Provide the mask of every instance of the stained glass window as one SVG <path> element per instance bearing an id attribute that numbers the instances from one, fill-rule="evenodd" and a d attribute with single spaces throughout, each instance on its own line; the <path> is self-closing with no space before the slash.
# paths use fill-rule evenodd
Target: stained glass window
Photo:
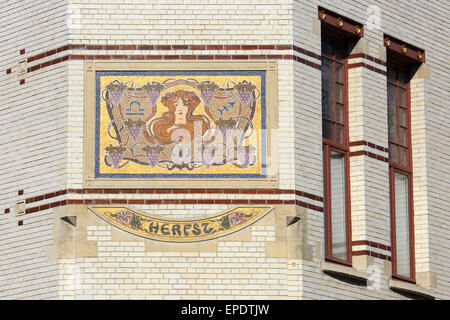
<path id="1" fill-rule="evenodd" d="M 322 41 L 322 106 L 323 128 L 323 137 L 331 142 L 340 144 L 344 144 L 345 140 L 344 122 L 345 86 L 343 54 L 344 50 L 337 42 L 324 38 Z"/>
<path id="2" fill-rule="evenodd" d="M 391 181 L 391 212 L 393 227 L 391 228 L 393 248 L 393 276 L 405 279 L 413 279 L 413 258 L 412 235 L 413 231 L 411 222 L 413 217 L 412 208 L 411 189 L 411 184 L 412 164 L 410 152 L 410 131 L 409 88 L 408 81 L 409 77 L 408 66 L 406 65 L 390 62 L 387 66 L 387 100 L 388 104 L 387 109 L 388 116 L 389 158 Z"/>
<path id="3" fill-rule="evenodd" d="M 324 160 L 324 192 L 325 196 L 324 207 L 326 222 L 326 258 L 338 262 L 349 263 L 350 259 L 348 223 L 349 219 L 348 192 L 348 140 L 346 120 L 346 75 L 343 43 L 323 36 L 322 43 L 322 125 Z"/>
<path id="4" fill-rule="evenodd" d="M 409 119 L 407 103 L 407 87 L 406 80 L 408 76 L 407 68 L 398 65 L 390 64 L 388 67 L 388 82 L 387 86 L 388 100 L 388 116 L 389 138 L 389 160 L 405 167 L 409 165 L 408 149 L 409 139 L 409 128 L 407 119 Z"/>

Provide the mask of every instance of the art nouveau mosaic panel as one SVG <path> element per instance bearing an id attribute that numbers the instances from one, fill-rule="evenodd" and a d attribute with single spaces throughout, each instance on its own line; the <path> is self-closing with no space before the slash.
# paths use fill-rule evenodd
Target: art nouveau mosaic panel
<path id="1" fill-rule="evenodd" d="M 268 142 L 270 126 L 268 109 L 276 108 L 274 98 L 273 70 L 268 70 L 266 63 L 261 66 L 249 64 L 250 68 L 235 68 L 236 64 L 230 65 L 229 70 L 209 68 L 205 70 L 197 64 L 187 70 L 180 64 L 176 68 L 173 64 L 147 70 L 128 68 L 124 70 L 110 70 L 99 68 L 87 74 L 91 81 L 87 81 L 86 117 L 89 137 L 86 160 L 92 170 L 87 170 L 89 181 L 170 181 L 174 179 L 218 179 L 226 181 L 236 179 L 274 179 L 267 175 Z"/>

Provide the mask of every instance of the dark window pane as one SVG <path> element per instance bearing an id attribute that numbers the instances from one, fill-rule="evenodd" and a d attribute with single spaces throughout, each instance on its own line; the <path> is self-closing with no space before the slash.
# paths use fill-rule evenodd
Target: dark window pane
<path id="1" fill-rule="evenodd" d="M 336 102 L 339 103 L 343 103 L 343 85 L 338 83 L 336 83 Z"/>
<path id="2" fill-rule="evenodd" d="M 389 106 L 396 106 L 397 104 L 397 87 L 394 85 L 388 84 L 387 90 L 388 96 L 388 101 L 387 101 Z"/>
<path id="3" fill-rule="evenodd" d="M 333 56 L 333 46 L 331 42 L 327 39 L 322 39 L 321 46 L 321 51 L 322 55 Z"/>
<path id="4" fill-rule="evenodd" d="M 399 88 L 399 105 L 402 106 L 406 106 L 406 90 L 402 88 Z"/>
<path id="5" fill-rule="evenodd" d="M 405 68 L 399 68 L 398 71 L 398 77 L 399 85 L 404 86 L 406 86 L 405 85 L 407 81 L 407 73 Z"/>
<path id="6" fill-rule="evenodd" d="M 397 141 L 397 108 L 396 104 L 397 100 L 396 93 L 396 86 L 395 86 L 388 84 L 388 118 L 389 136 L 389 140 L 396 141 Z"/>
<path id="7" fill-rule="evenodd" d="M 345 181 L 345 159 L 344 155 L 330 150 L 330 186 L 331 216 L 332 256 L 337 259 L 346 260 L 347 253 L 346 250 L 346 205 L 345 196 L 346 192 Z"/>
<path id="8" fill-rule="evenodd" d="M 343 65 L 341 63 L 337 63 L 336 61 L 335 66 L 335 81 L 343 82 Z"/>
<path id="9" fill-rule="evenodd" d="M 401 147 L 399 148 L 400 152 L 400 159 L 399 163 L 402 165 L 407 166 L 408 153 L 408 149 L 404 148 L 405 147 Z"/>
<path id="10" fill-rule="evenodd" d="M 409 228 L 409 187 L 408 176 L 397 173 L 396 172 L 394 176 L 395 190 L 395 229 L 397 274 L 408 278 L 411 276 L 410 271 L 410 251 Z"/>
<path id="11" fill-rule="evenodd" d="M 387 68 L 387 79 L 390 81 L 395 82 L 397 80 L 396 77 L 396 67 L 394 65 L 390 64 L 389 64 Z"/>
<path id="12" fill-rule="evenodd" d="M 323 128 L 322 127 L 323 133 L 323 137 L 330 140 L 334 140 L 334 124 L 331 122 L 326 120 L 322 120 L 322 124 Z"/>
<path id="13" fill-rule="evenodd" d="M 328 158 L 326 154 L 326 149 L 324 145 L 323 147 L 323 180 L 324 178 L 323 185 L 323 193 L 324 197 L 325 197 L 328 191 L 327 190 L 326 182 L 325 181 L 327 173 L 326 169 L 327 159 Z M 326 210 L 327 206 L 325 204 L 323 207 L 323 212 L 324 214 L 328 214 Z"/>
<path id="14" fill-rule="evenodd" d="M 341 44 L 336 46 L 335 47 L 335 59 L 339 60 L 343 60 L 345 56 L 346 48 L 347 47 L 341 45 Z"/>
<path id="15" fill-rule="evenodd" d="M 337 125 L 337 142 L 340 143 L 344 143 L 344 126 L 342 125 Z"/>
<path id="16" fill-rule="evenodd" d="M 399 136 L 399 143 L 404 146 L 408 145 L 407 144 L 407 129 L 400 127 Z"/>
<path id="17" fill-rule="evenodd" d="M 389 140 L 391 141 L 398 142 L 398 130 L 396 125 L 396 121 L 395 116 L 396 118 L 396 114 L 395 112 L 389 115 L 390 126 L 389 124 Z M 395 125 L 391 125 L 391 120 L 392 122 Z"/>
<path id="18" fill-rule="evenodd" d="M 338 122 L 342 122 L 344 121 L 343 114 L 343 108 L 344 108 L 343 104 L 341 104 L 337 103 L 336 106 L 336 121 Z"/>
<path id="19" fill-rule="evenodd" d="M 397 145 L 389 143 L 389 159 L 394 162 L 398 162 L 399 161 L 398 154 L 398 149 Z"/>
<path id="20" fill-rule="evenodd" d="M 406 117 L 406 109 L 402 108 L 399 108 L 399 118 L 398 120 L 400 125 L 405 127 L 407 126 Z"/>
<path id="21" fill-rule="evenodd" d="M 327 59 L 322 59 L 322 115 L 327 118 L 334 119 L 333 108 L 333 82 L 334 84 L 332 73 L 332 68 L 333 62 Z"/>

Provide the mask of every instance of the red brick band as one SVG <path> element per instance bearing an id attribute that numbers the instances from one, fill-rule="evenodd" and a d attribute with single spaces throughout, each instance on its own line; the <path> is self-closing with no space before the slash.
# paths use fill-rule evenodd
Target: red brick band
<path id="1" fill-rule="evenodd" d="M 265 59 L 294 60 L 315 68 L 320 70 L 320 64 L 309 61 L 291 54 L 218 54 L 200 55 L 196 54 L 186 55 L 163 54 L 153 55 L 112 55 L 106 54 L 88 55 L 70 54 L 62 57 L 38 64 L 28 68 L 27 72 L 32 72 L 54 64 L 69 60 L 113 60 L 117 59 L 132 60 L 234 60 Z M 320 55 L 293 45 L 98 45 L 76 44 L 68 44 L 27 58 L 27 62 L 29 63 L 69 50 L 156 50 L 160 51 L 181 50 L 194 50 L 198 51 L 209 50 L 292 50 L 320 60 Z M 11 73 L 11 69 L 7 69 L 7 74 Z"/>
<path id="2" fill-rule="evenodd" d="M 376 68 L 367 64 L 363 62 L 361 62 L 359 63 L 349 64 L 348 67 L 348 69 L 363 67 L 369 70 L 379 73 L 383 75 L 387 75 L 386 71 Z"/>
<path id="3" fill-rule="evenodd" d="M 374 159 L 379 160 L 384 162 L 388 162 L 390 160 L 387 158 L 373 153 L 366 151 L 362 150 L 360 151 L 350 152 L 349 156 L 351 157 L 356 156 L 364 155 Z"/>
<path id="4" fill-rule="evenodd" d="M 270 54 L 248 55 L 249 54 L 235 55 L 221 55 L 217 54 L 211 55 L 108 55 L 102 54 L 104 55 L 69 55 L 69 60 L 120 60 L 118 59 L 127 60 L 238 60 L 261 59 L 267 59 L 290 60 L 294 59 L 292 55 Z"/>
<path id="5" fill-rule="evenodd" d="M 378 243 L 372 241 L 364 240 L 360 240 L 356 241 L 352 241 L 352 246 L 365 245 L 375 248 L 377 248 L 388 251 L 391 251 L 391 247 Z"/>
<path id="6" fill-rule="evenodd" d="M 386 67 L 387 63 L 383 61 L 382 60 L 371 56 L 363 53 L 356 53 L 354 54 L 350 54 L 348 57 L 348 59 L 359 58 L 367 59 L 368 60 Z"/>
<path id="7" fill-rule="evenodd" d="M 172 189 L 169 188 L 165 189 L 67 189 L 25 199 L 27 204 L 71 193 L 80 194 L 294 194 L 298 196 L 305 197 L 316 201 L 323 202 L 323 198 L 303 191 L 282 189 Z"/>
<path id="8" fill-rule="evenodd" d="M 183 45 L 118 45 L 100 45 L 78 44 L 69 44 L 67 49 L 92 50 L 158 50 L 162 51 L 179 50 L 292 50 L 293 45 L 247 45 L 243 44 L 223 45 L 195 45 L 191 44 Z"/>
<path id="9" fill-rule="evenodd" d="M 356 241 L 352 241 L 352 246 L 365 245 L 370 247 L 375 248 L 381 249 L 387 251 L 391 251 L 391 247 L 386 245 L 381 244 L 373 241 L 363 240 L 360 240 Z M 378 258 L 389 261 L 391 261 L 391 257 L 388 255 L 383 254 L 368 250 L 361 250 L 357 251 L 352 251 L 352 255 L 355 256 L 366 255 Z"/>
<path id="10" fill-rule="evenodd" d="M 278 204 L 287 205 L 296 205 L 320 212 L 324 212 L 321 206 L 315 205 L 298 200 L 262 199 L 67 199 L 37 206 L 26 209 L 26 214 L 48 209 L 69 204 L 139 204 L 227 204 L 231 205 L 236 204 L 243 204 L 248 205 L 257 204 L 274 205 Z M 28 198 L 24 201 L 28 204 L 52 198 L 59 196 L 73 193 L 78 194 L 243 194 L 294 194 L 298 196 L 305 197 L 317 201 L 322 202 L 323 198 L 312 194 L 296 190 L 270 189 L 68 189 Z M 9 213 L 9 209 L 5 209 L 5 213 Z"/>
<path id="11" fill-rule="evenodd" d="M 349 143 L 351 147 L 352 146 L 357 146 L 364 145 L 377 150 L 382 151 L 387 153 L 389 150 L 388 148 L 381 146 L 375 144 L 367 141 L 361 140 L 357 140 L 359 141 L 354 141 Z"/>
<path id="12" fill-rule="evenodd" d="M 308 56 L 319 60 L 320 61 L 322 57 L 320 54 L 315 54 L 315 53 L 299 47 L 294 45 L 292 48 L 293 50 L 302 54 L 304 54 Z"/>
<path id="13" fill-rule="evenodd" d="M 295 205 L 309 209 L 320 212 L 323 212 L 323 207 L 318 206 L 307 203 L 302 201 L 296 200 L 295 201 Z"/>
<path id="14" fill-rule="evenodd" d="M 53 55 L 57 53 L 65 51 L 70 49 L 70 45 L 64 45 L 66 46 L 62 46 L 55 49 L 50 50 L 46 52 L 35 55 L 27 58 L 27 62 L 29 63 L 46 57 Z"/>
<path id="15" fill-rule="evenodd" d="M 366 255 L 378 258 L 389 261 L 391 261 L 391 257 L 386 255 L 382 254 L 367 250 L 363 250 L 359 251 L 352 251 L 352 256 L 355 256 Z"/>
<path id="16" fill-rule="evenodd" d="M 283 60 L 293 60 L 317 69 L 321 70 L 320 64 L 314 63 L 305 59 L 292 55 L 261 54 L 259 55 L 69 55 L 39 64 L 28 68 L 26 72 L 32 72 L 54 64 L 69 60 L 147 60 L 151 61 L 152 60 L 248 60 L 255 59 L 266 60 L 270 59 Z"/>
<path id="17" fill-rule="evenodd" d="M 101 204 L 105 205 L 120 204 L 126 205 L 127 204 L 157 205 L 164 204 L 217 204 L 240 205 L 296 205 L 317 211 L 322 212 L 324 208 L 296 200 L 263 199 L 69 199 L 67 200 L 58 201 L 26 209 L 25 213 L 28 214 L 56 207 L 68 205 L 84 205 Z"/>
<path id="18" fill-rule="evenodd" d="M 293 60 L 309 66 L 314 68 L 318 70 L 321 70 L 321 64 L 314 63 L 308 60 L 295 56 L 293 56 Z"/>

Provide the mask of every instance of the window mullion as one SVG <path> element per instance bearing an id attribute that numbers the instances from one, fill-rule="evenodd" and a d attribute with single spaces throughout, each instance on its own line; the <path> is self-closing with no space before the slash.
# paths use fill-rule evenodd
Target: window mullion
<path id="1" fill-rule="evenodd" d="M 413 215 L 412 180 L 411 151 L 411 135 L 410 128 L 411 124 L 410 113 L 410 96 L 408 80 L 406 74 L 403 69 L 404 66 L 388 64 L 395 75 L 395 83 L 388 81 L 388 85 L 395 86 L 395 117 L 397 121 L 394 127 L 389 127 L 390 130 L 396 131 L 396 139 L 388 139 L 394 149 L 392 154 L 396 153 L 396 161 L 390 160 L 389 165 L 390 205 L 392 272 L 392 276 L 402 280 L 414 282 L 415 278 L 414 253 L 414 232 Z M 404 78 L 406 84 L 404 88 L 401 85 L 399 80 Z M 400 93 L 404 89 L 403 102 L 400 101 Z M 403 117 L 400 116 L 403 107 Z"/>
<path id="2" fill-rule="evenodd" d="M 333 95 L 332 93 L 333 99 L 333 117 L 334 141 L 338 142 L 337 132 L 336 106 L 336 57 L 334 54 L 333 59 L 332 69 L 333 85 Z"/>
<path id="3" fill-rule="evenodd" d="M 397 122 L 396 125 L 396 129 L 397 135 L 396 143 L 398 144 L 397 149 L 397 158 L 399 163 L 401 164 L 401 153 L 400 140 L 401 140 L 400 136 L 400 132 L 399 123 L 400 123 L 399 118 L 399 87 L 397 83 L 396 90 L 396 105 L 395 109 Z"/>
<path id="4" fill-rule="evenodd" d="M 397 277 L 397 260 L 396 239 L 396 234 L 395 229 L 396 231 L 395 214 L 395 182 L 394 175 L 395 169 L 391 166 L 389 169 L 390 191 L 390 196 L 391 226 L 391 250 L 392 274 Z"/>
<path id="5" fill-rule="evenodd" d="M 326 207 L 327 211 L 326 218 L 326 227 L 327 233 L 326 237 L 327 243 L 327 257 L 332 258 L 333 253 L 333 249 L 332 247 L 333 243 L 332 238 L 333 231 L 332 230 L 332 218 L 331 195 L 331 183 L 330 154 L 330 145 L 325 145 L 325 149 L 326 151 L 325 155 L 326 163 L 326 175 L 325 179 L 326 183 Z"/>
<path id="6" fill-rule="evenodd" d="M 325 228 L 326 232 L 325 239 L 325 258 L 331 261 L 347 265 L 351 265 L 351 226 L 350 222 L 349 175 L 349 154 L 347 126 L 348 119 L 346 101 L 347 82 L 345 60 L 337 60 L 340 56 L 336 49 L 343 45 L 332 40 L 333 51 L 331 55 L 326 57 L 329 61 L 329 74 L 322 74 L 323 80 L 328 76 L 330 87 L 330 99 L 331 105 L 329 118 L 322 116 L 322 120 L 330 120 L 330 136 L 323 136 L 324 176 L 324 192 Z M 342 115 L 338 123 L 338 92 L 341 94 L 339 102 L 342 106 L 341 113 Z M 337 68 L 340 63 L 340 73 L 343 75 L 338 80 Z M 328 107 L 325 103 L 321 108 Z"/>

